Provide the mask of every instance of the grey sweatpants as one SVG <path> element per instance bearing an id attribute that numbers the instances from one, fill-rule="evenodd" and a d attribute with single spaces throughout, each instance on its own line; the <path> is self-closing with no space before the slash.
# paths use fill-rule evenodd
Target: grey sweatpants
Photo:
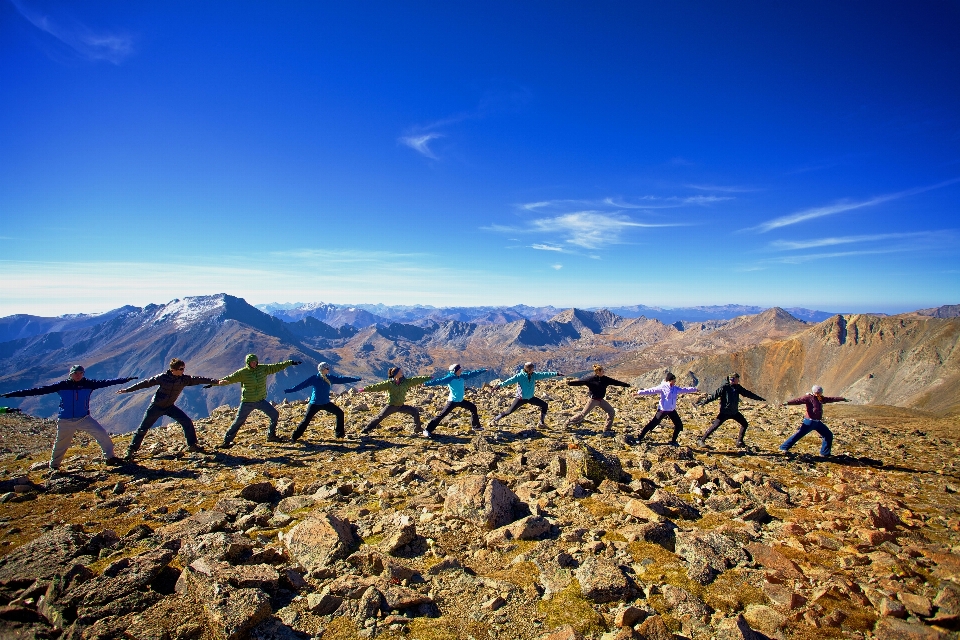
<path id="1" fill-rule="evenodd" d="M 105 460 L 114 457 L 114 448 L 111 438 L 102 426 L 89 415 L 75 419 L 59 419 L 57 425 L 57 435 L 50 463 L 50 469 L 58 469 L 77 431 L 82 431 L 88 434 L 96 440 L 102 450 Z"/>
<path id="2" fill-rule="evenodd" d="M 567 425 L 577 425 L 583 422 L 587 415 L 597 407 L 601 408 L 607 415 L 605 430 L 611 430 L 615 416 L 615 409 L 604 399 L 600 399 L 590 398 L 579 414 L 574 416 L 568 421 Z"/>

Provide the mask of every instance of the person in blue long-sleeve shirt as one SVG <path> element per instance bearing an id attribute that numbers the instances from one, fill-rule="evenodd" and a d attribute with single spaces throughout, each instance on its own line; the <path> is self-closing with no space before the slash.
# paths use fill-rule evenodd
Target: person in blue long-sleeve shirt
<path id="1" fill-rule="evenodd" d="M 54 473 L 58 470 L 76 432 L 82 431 L 87 433 L 96 440 L 102 451 L 106 463 L 112 465 L 122 464 L 122 460 L 114 456 L 114 446 L 109 435 L 99 422 L 90 416 L 90 396 L 94 390 L 110 386 L 122 384 L 138 378 L 134 377 L 102 380 L 85 378 L 84 368 L 78 364 L 70 368 L 68 379 L 50 385 L 6 393 L 1 396 L 5 398 L 35 396 L 56 393 L 60 394 L 60 405 L 58 415 L 56 441 L 52 451 L 49 467 Z"/>
<path id="2" fill-rule="evenodd" d="M 425 383 L 424 386 L 434 386 L 447 385 L 449 389 L 448 400 L 440 413 L 436 417 L 429 421 L 423 433 L 424 437 L 431 437 L 433 432 L 443 419 L 455 408 L 467 409 L 471 414 L 473 429 L 480 431 L 481 427 L 478 412 L 475 404 L 464 399 L 465 389 L 465 380 L 485 372 L 486 369 L 464 371 L 459 363 L 450 366 L 448 374 L 440 378 L 433 379 Z"/>
<path id="3" fill-rule="evenodd" d="M 336 384 L 347 384 L 361 381 L 359 377 L 340 376 L 331 374 L 329 363 L 321 362 L 318 366 L 318 374 L 310 377 L 294 387 L 283 391 L 287 393 L 293 393 L 309 387 L 313 387 L 309 404 L 305 415 L 291 436 L 291 442 L 295 442 L 302 436 L 313 417 L 321 410 L 333 414 L 336 419 L 335 436 L 342 439 L 345 435 L 344 411 L 330 400 L 331 385 Z"/>

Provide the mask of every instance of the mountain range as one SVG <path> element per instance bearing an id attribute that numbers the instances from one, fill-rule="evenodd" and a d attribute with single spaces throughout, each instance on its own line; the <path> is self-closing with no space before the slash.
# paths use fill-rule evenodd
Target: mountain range
<path id="1" fill-rule="evenodd" d="M 613 376 L 644 383 L 657 381 L 665 367 L 680 373 L 692 371 L 704 389 L 714 388 L 733 367 L 741 371 L 747 386 L 772 399 L 781 400 L 798 395 L 816 381 L 833 394 L 850 396 L 858 401 L 916 407 L 939 412 L 955 411 L 959 403 L 956 347 L 960 331 L 955 305 L 895 316 L 837 315 L 812 325 L 777 307 L 733 318 L 668 323 L 645 317 L 625 317 L 610 310 L 515 307 L 511 313 L 532 315 L 513 319 L 504 308 L 488 310 L 471 321 L 426 317 L 421 306 L 405 308 L 412 322 L 386 321 L 360 327 L 345 321 L 335 325 L 310 315 L 269 314 L 229 294 L 178 299 L 164 305 L 128 306 L 101 315 L 52 318 L 13 316 L 0 319 L 0 366 L 0 393 L 63 380 L 70 364 L 84 364 L 89 378 L 144 377 L 162 372 L 173 355 L 188 361 L 187 373 L 220 378 L 241 367 L 246 353 L 255 351 L 263 363 L 295 358 L 305 363 L 269 378 L 268 399 L 302 399 L 305 394 L 285 395 L 282 390 L 313 374 L 318 361 L 331 362 L 338 373 L 361 376 L 365 384 L 383 378 L 388 367 L 399 365 L 411 374 L 440 373 L 452 362 L 490 369 L 477 383 L 512 374 L 518 364 L 531 359 L 541 369 L 577 374 L 601 362 Z M 118 397 L 110 388 L 93 394 L 92 410 L 110 430 L 121 432 L 134 428 L 151 396 L 148 391 Z M 187 388 L 179 404 L 192 415 L 205 416 L 218 406 L 238 403 L 239 387 Z M 56 411 L 56 395 L 7 402 L 38 416 L 53 416 Z M 383 317 L 366 309 L 315 305 L 314 311 Z M 505 321 L 488 321 L 496 313 Z"/>

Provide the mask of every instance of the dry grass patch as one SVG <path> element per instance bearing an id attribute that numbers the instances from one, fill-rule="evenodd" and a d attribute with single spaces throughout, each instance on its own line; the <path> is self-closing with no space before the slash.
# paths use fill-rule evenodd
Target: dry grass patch
<path id="1" fill-rule="evenodd" d="M 744 610 L 748 605 L 757 604 L 768 604 L 768 599 L 760 589 L 749 583 L 746 575 L 737 569 L 733 569 L 718 576 L 714 582 L 703 588 L 703 599 L 710 606 L 716 610 L 731 613 Z"/>
<path id="2" fill-rule="evenodd" d="M 539 602 L 537 606 L 539 612 L 546 617 L 545 628 L 555 628 L 568 624 L 572 625 L 577 631 L 584 635 L 597 634 L 607 630 L 607 626 L 602 615 L 594 609 L 588 601 L 584 599 L 578 582 L 575 578 L 566 589 L 557 593 L 549 600 Z"/>
<path id="3" fill-rule="evenodd" d="M 439 618 L 417 618 L 411 621 L 408 627 L 409 633 L 407 637 L 413 640 L 479 640 L 491 637 L 489 626 L 481 622 L 444 616 Z"/>
<path id="4" fill-rule="evenodd" d="M 595 498 L 588 498 L 590 497 L 579 500 L 580 505 L 596 518 L 601 518 L 622 511 L 620 507 L 613 506 Z"/>

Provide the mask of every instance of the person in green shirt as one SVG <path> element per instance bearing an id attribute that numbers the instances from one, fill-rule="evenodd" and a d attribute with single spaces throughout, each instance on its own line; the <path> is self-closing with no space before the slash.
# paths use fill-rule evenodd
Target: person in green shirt
<path id="1" fill-rule="evenodd" d="M 241 382 L 241 401 L 235 419 L 226 432 L 223 441 L 217 448 L 230 448 L 240 427 L 254 410 L 259 410 L 270 418 L 267 440 L 271 442 L 279 442 L 283 440 L 275 433 L 280 414 L 266 398 L 267 394 L 266 379 L 268 375 L 277 373 L 288 367 L 303 364 L 297 360 L 289 360 L 271 364 L 259 365 L 258 355 L 250 353 L 245 358 L 246 366 L 220 380 L 218 384 L 225 385 Z"/>
<path id="2" fill-rule="evenodd" d="M 404 413 L 409 415 L 414 419 L 416 433 L 421 430 L 421 423 L 420 412 L 418 408 L 405 404 L 406 394 L 412 388 L 423 384 L 432 378 L 432 376 L 420 376 L 409 378 L 405 378 L 401 367 L 391 367 L 388 371 L 388 379 L 360 389 L 359 392 L 375 392 L 384 391 L 388 393 L 389 399 L 388 403 L 378 415 L 361 430 L 361 434 L 367 434 L 379 425 L 385 418 L 396 413 Z"/>

